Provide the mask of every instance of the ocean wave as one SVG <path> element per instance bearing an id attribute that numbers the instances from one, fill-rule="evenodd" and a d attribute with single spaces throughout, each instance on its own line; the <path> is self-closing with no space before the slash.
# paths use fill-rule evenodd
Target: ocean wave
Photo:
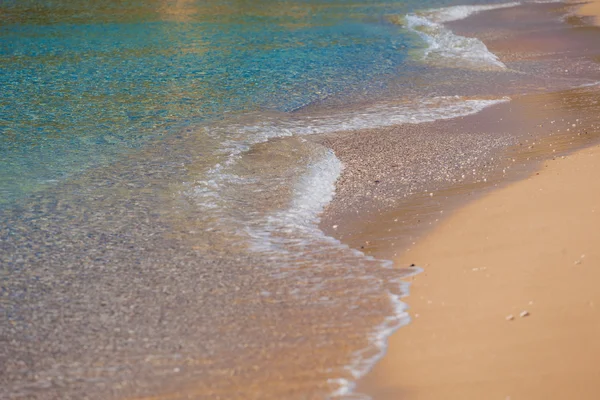
<path id="1" fill-rule="evenodd" d="M 224 193 L 234 187 L 251 184 L 256 177 L 247 176 L 241 177 L 234 171 L 245 153 L 254 146 L 272 139 L 306 135 L 379 128 L 403 124 L 416 124 L 465 116 L 477 113 L 487 107 L 510 101 L 510 97 L 492 98 L 474 98 L 459 96 L 442 96 L 430 98 L 417 99 L 396 103 L 379 104 L 350 112 L 341 111 L 333 114 L 323 115 L 295 116 L 277 114 L 273 115 L 264 114 L 236 122 L 229 122 L 220 126 L 206 127 L 206 133 L 228 138 L 221 143 L 218 151 L 221 155 L 222 161 L 209 169 L 201 180 L 194 182 L 192 193 L 198 205 L 206 209 L 222 210 L 226 205 L 222 201 L 229 196 Z"/>
<path id="2" fill-rule="evenodd" d="M 358 398 L 354 391 L 354 382 L 368 372 L 385 352 L 389 335 L 409 321 L 406 305 L 400 299 L 408 293 L 408 285 L 400 280 L 409 272 L 393 269 L 392 261 L 373 258 L 327 235 L 319 228 L 320 216 L 335 194 L 335 185 L 343 170 L 343 165 L 333 151 L 302 137 L 307 135 L 395 125 L 405 123 L 414 124 L 474 114 L 489 106 L 509 101 L 509 98 L 472 98 L 457 96 L 448 96 L 374 105 L 358 110 L 324 114 L 299 115 L 262 115 L 227 123 L 215 128 L 228 133 L 228 141 L 222 144 L 223 161 L 208 171 L 200 180 L 193 182 L 187 194 L 203 211 L 210 229 L 226 238 L 228 243 L 240 244 L 254 255 L 268 259 L 276 258 L 281 267 L 272 273 L 274 279 L 284 279 L 288 282 L 307 282 L 290 295 L 298 296 L 298 300 L 309 297 L 309 293 L 334 293 L 338 281 L 326 279 L 331 274 L 326 272 L 320 277 L 319 270 L 343 272 L 345 277 L 358 279 L 360 297 L 378 294 L 388 295 L 390 302 L 389 315 L 369 332 L 369 346 L 354 353 L 350 364 L 329 382 L 335 398 Z M 344 296 L 336 301 L 348 302 L 347 307 L 360 307 Z"/>
<path id="3" fill-rule="evenodd" d="M 511 3 L 506 3 L 486 5 L 461 5 L 423 11 L 418 13 L 418 15 L 424 16 L 436 23 L 443 23 L 465 19 L 472 15 L 485 11 L 489 11 L 497 9 L 510 8 L 522 5 L 518 2 L 509 2 Z"/>
<path id="4" fill-rule="evenodd" d="M 384 291 L 389 298 L 391 305 L 391 313 L 379 325 L 375 326 L 368 336 L 369 346 L 357 351 L 351 356 L 351 363 L 344 368 L 343 376 L 327 381 L 334 388 L 329 398 L 346 399 L 370 398 L 354 391 L 356 381 L 367 374 L 386 352 L 388 338 L 399 328 L 409 323 L 410 319 L 407 306 L 401 299 L 409 294 L 409 283 L 401 279 L 421 272 L 421 268 L 414 268 L 409 272 L 397 272 L 401 276 L 391 280 L 392 289 L 386 289 L 374 269 L 393 269 L 393 262 L 389 260 L 377 259 L 351 247 L 330 236 L 319 229 L 320 216 L 326 206 L 332 199 L 335 193 L 335 183 L 343 170 L 343 165 L 331 150 L 325 150 L 320 159 L 308 167 L 307 171 L 296 182 L 292 201 L 289 208 L 264 217 L 263 222 L 249 230 L 258 242 L 254 243 L 253 250 L 260 252 L 276 252 L 289 269 L 292 265 L 305 265 L 297 255 L 303 251 L 317 248 L 320 253 L 325 249 L 330 256 L 327 263 L 334 265 L 341 261 L 336 269 L 346 268 L 350 265 L 354 265 L 366 271 L 370 269 L 374 275 L 363 281 L 365 294 L 371 291 Z M 318 268 L 318 263 L 312 262 L 310 268 Z"/>
<path id="5" fill-rule="evenodd" d="M 208 209 L 223 210 L 227 205 L 225 199 L 231 198 L 232 194 L 224 194 L 237 186 L 249 187 L 256 182 L 257 176 L 245 175 L 241 176 L 236 169 L 248 151 L 254 146 L 276 138 L 299 137 L 307 135 L 378 128 L 403 124 L 416 124 L 465 116 L 477 113 L 485 108 L 510 101 L 510 97 L 492 98 L 477 98 L 458 96 L 442 96 L 394 103 L 379 104 L 352 111 L 341 111 L 333 114 L 296 116 L 284 115 L 263 115 L 236 122 L 230 122 L 221 126 L 206 128 L 208 132 L 228 139 L 221 143 L 219 151 L 223 157 L 221 162 L 208 170 L 202 179 L 194 182 L 192 191 L 198 205 Z M 244 193 L 244 190 L 239 190 L 235 193 Z"/>
<path id="6" fill-rule="evenodd" d="M 494 5 L 466 5 L 427 10 L 407 15 L 399 22 L 411 31 L 417 34 L 427 43 L 427 47 L 422 51 L 420 58 L 424 61 L 442 66 L 451 67 L 490 70 L 506 70 L 506 65 L 500 61 L 498 57 L 490 51 L 481 40 L 457 35 L 443 25 L 445 23 L 464 19 L 479 12 L 518 6 L 521 3 L 514 2 Z"/>
<path id="7" fill-rule="evenodd" d="M 297 136 L 375 128 L 404 124 L 415 124 L 464 116 L 476 113 L 489 106 L 510 101 L 510 97 L 494 98 L 481 98 L 458 96 L 439 96 L 431 98 L 413 99 L 405 102 L 380 104 L 349 112 L 340 112 L 324 116 L 318 115 L 286 117 L 279 115 L 262 117 L 259 122 L 230 124 L 219 129 L 227 130 L 229 139 L 224 142 L 222 151 L 234 155 L 247 150 L 254 144 L 278 137 Z"/>
<path id="8" fill-rule="evenodd" d="M 579 88 L 588 88 L 593 87 L 600 86 L 600 81 L 597 81 L 593 82 L 582 84 L 576 87 Z"/>

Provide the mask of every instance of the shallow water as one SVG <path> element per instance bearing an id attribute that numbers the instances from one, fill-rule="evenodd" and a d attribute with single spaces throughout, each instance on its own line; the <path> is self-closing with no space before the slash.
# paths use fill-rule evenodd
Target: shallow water
<path id="1" fill-rule="evenodd" d="M 439 4 L 407 1 L 357 3 L 304 1 L 293 3 L 271 1 L 251 2 L 152 1 L 106 2 L 99 6 L 93 2 L 47 1 L 3 2 L 0 56 L 2 91 L 0 95 L 2 171 L 0 202 L 9 203 L 91 166 L 109 162 L 122 153 L 137 149 L 152 138 L 175 133 L 183 127 L 194 126 L 202 121 L 227 118 L 232 114 L 263 111 L 289 112 L 335 95 L 342 95 L 344 104 L 354 97 L 371 98 L 385 89 L 391 78 L 423 72 L 407 62 L 409 51 L 425 46 L 418 36 L 389 22 L 390 16 L 403 15 L 416 7 L 433 7 Z"/>
<path id="2" fill-rule="evenodd" d="M 508 102 L 515 89 L 557 81 L 553 75 L 530 76 L 546 66 L 500 62 L 479 39 L 458 36 L 441 23 L 483 10 L 476 7 L 423 12 L 418 9 L 459 4 L 451 2 L 244 2 L 163 1 L 49 2 L 26 1 L 1 4 L 0 57 L 0 217 L 1 311 L 0 336 L 10 345 L 0 347 L 0 396 L 10 398 L 118 398 L 164 394 L 166 398 L 321 398 L 333 393 L 348 395 L 353 381 L 364 374 L 384 349 L 386 335 L 408 320 L 399 298 L 407 292 L 399 279 L 411 271 L 393 268 L 390 262 L 369 257 L 324 234 L 318 227 L 320 213 L 331 200 L 343 166 L 332 151 L 311 139 L 312 135 L 432 121 L 473 114 L 488 106 Z M 445 158 L 427 164 L 407 180 L 426 179 L 427 169 L 444 167 Z M 586 84 L 588 78 L 572 77 L 560 85 Z"/>

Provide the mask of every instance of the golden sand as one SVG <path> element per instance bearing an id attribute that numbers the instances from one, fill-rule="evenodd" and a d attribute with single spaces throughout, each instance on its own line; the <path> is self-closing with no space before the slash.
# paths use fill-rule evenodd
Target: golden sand
<path id="1" fill-rule="evenodd" d="M 579 15 L 587 17 L 593 17 L 596 24 L 600 26 L 600 0 L 591 0 L 582 5 L 577 11 Z"/>
<path id="2" fill-rule="evenodd" d="M 600 147 L 593 147 L 564 158 L 546 162 L 541 170 L 527 179 L 510 185 L 468 205 L 448 218 L 431 234 L 401 257 L 400 264 L 416 263 L 425 267 L 425 272 L 415 277 L 408 300 L 414 322 L 392 336 L 388 353 L 365 380 L 359 384 L 358 390 L 372 395 L 376 399 L 461 399 L 528 399 L 600 399 L 600 220 Z"/>

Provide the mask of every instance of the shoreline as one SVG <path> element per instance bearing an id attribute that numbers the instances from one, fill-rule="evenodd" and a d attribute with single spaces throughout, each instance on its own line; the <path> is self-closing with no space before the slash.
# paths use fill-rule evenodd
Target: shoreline
<path id="1" fill-rule="evenodd" d="M 579 16 L 591 18 L 591 19 L 595 25 L 600 25 L 600 0 L 587 0 L 579 7 L 577 8 L 576 13 Z"/>
<path id="2" fill-rule="evenodd" d="M 441 123 L 433 123 L 421 128 L 423 132 L 436 126 L 455 132 L 460 128 L 475 126 L 472 132 L 508 129 L 513 133 L 520 131 L 517 142 L 496 153 L 501 160 L 478 179 L 453 184 L 438 191 L 412 194 L 409 202 L 401 201 L 389 207 L 380 202 L 370 201 L 371 211 L 344 218 L 344 214 L 335 210 L 337 200 L 344 207 L 344 201 L 336 198 L 321 223 L 322 230 L 350 245 L 378 258 L 394 258 L 398 267 L 406 267 L 414 263 L 425 266 L 413 258 L 421 245 L 420 240 L 426 241 L 465 207 L 523 181 L 546 160 L 580 151 L 598 141 L 599 130 L 594 125 L 594 108 L 587 106 L 586 94 L 576 89 L 518 95 L 509 103 L 488 108 L 473 116 L 462 117 Z M 365 377 L 359 379 L 355 392 L 371 395 L 376 399 L 411 398 L 407 388 L 411 387 L 410 379 L 398 379 L 405 371 L 413 369 L 409 361 L 401 365 L 395 361 L 405 358 L 403 351 L 397 349 L 405 331 L 410 330 L 416 324 L 413 293 L 405 299 L 413 321 L 390 336 L 390 346 L 383 357 Z M 537 45 L 536 38 L 515 53 L 510 45 L 519 39 L 516 34 L 508 40 L 492 38 L 490 47 L 494 52 L 512 60 L 535 60 L 544 58 L 544 54 L 530 56 L 531 46 Z M 363 132 L 363 141 L 349 138 L 347 148 L 360 144 L 366 147 L 374 134 L 390 138 L 395 134 L 403 133 L 402 127 Z M 492 17 L 482 13 L 472 18 L 474 27 Z M 369 165 L 372 173 L 378 171 L 368 159 L 361 159 L 362 166 Z M 424 273 L 409 279 L 416 282 L 428 274 L 427 267 Z M 509 16 L 520 9 L 496 11 Z M 485 391 L 476 393 L 475 398 L 486 398 L 489 393 Z M 442 390 L 433 395 L 432 399 L 445 398 Z M 337 152 L 335 140 L 326 144 Z M 559 47 L 564 49 L 568 42 L 558 40 Z M 544 52 L 551 52 L 550 44 L 544 43 Z M 427 375 L 427 366 L 423 366 L 419 373 Z M 582 124 L 580 120 L 582 115 L 591 118 Z M 463 392 L 457 394 L 457 399 L 465 398 Z M 519 319 L 518 312 L 512 310 L 514 318 Z M 376 138 L 375 142 L 385 142 L 385 138 Z M 385 177 L 390 171 L 379 169 Z M 410 211 L 406 214 L 401 207 L 407 207 Z M 347 164 L 346 156 L 339 157 Z M 503 165 L 509 172 L 501 171 Z M 359 181 L 354 176 L 352 184 Z M 414 398 L 422 398 L 418 392 Z M 452 286 L 446 290 L 457 290 Z M 570 127 L 579 124 L 577 129 Z M 557 37 L 565 32 L 559 31 Z M 403 381 L 404 386 L 396 384 Z"/>
<path id="3" fill-rule="evenodd" d="M 358 392 L 371 394 L 374 399 L 413 398 L 423 399 L 528 398 L 598 398 L 600 369 L 595 363 L 600 353 L 594 339 L 600 331 L 600 316 L 597 312 L 600 296 L 594 288 L 600 274 L 595 267 L 600 257 L 596 245 L 600 214 L 595 201 L 600 195 L 600 184 L 591 179 L 590 172 L 600 167 L 600 144 L 548 162 L 539 171 L 528 178 L 492 192 L 454 213 L 420 243 L 399 258 L 400 265 L 415 262 L 426 268 L 423 273 L 412 278 L 411 294 L 408 300 L 413 322 L 392 336 L 387 354 L 358 386 Z"/>
<path id="4" fill-rule="evenodd" d="M 396 265 L 405 266 L 415 264 L 424 268 L 424 272 L 410 278 L 411 292 L 406 300 L 412 321 L 390 337 L 386 354 L 357 385 L 356 392 L 369 395 L 375 400 L 412 399 L 479 399 L 483 398 L 526 399 L 598 398 L 600 370 L 594 363 L 600 355 L 600 347 L 593 343 L 600 330 L 600 317 L 595 310 L 600 298 L 593 287 L 600 275 L 594 268 L 600 256 L 595 249 L 600 222 L 594 201 L 600 194 L 600 187 L 589 173 L 600 166 L 599 127 L 592 121 L 586 127 L 578 126 L 579 119 L 571 116 L 576 137 L 562 132 L 546 120 L 539 126 L 550 135 L 534 137 L 530 150 L 514 149 L 519 171 L 500 178 L 493 184 L 476 188 L 474 199 L 464 193 L 455 196 L 453 204 L 446 195 L 439 208 L 450 213 L 435 219 L 433 229 L 423 229 L 395 260 Z M 577 15 L 594 18 L 597 25 L 600 14 L 600 2 L 596 1 L 577 9 Z M 540 96 L 581 105 L 575 90 Z M 491 48 L 502 55 L 503 40 L 492 40 Z M 531 43 L 525 43 L 523 53 L 538 43 L 533 38 Z M 533 154 L 546 146 L 554 146 L 554 150 Z M 379 247 L 375 238 L 374 253 L 382 252 Z M 581 136 L 589 134 L 587 142 L 581 142 Z"/>
<path id="5" fill-rule="evenodd" d="M 600 108 L 591 89 L 569 90 L 597 80 L 597 62 L 590 63 L 583 48 L 599 48 L 594 32 L 582 33 L 569 24 L 558 28 L 554 17 L 568 7 L 564 3 L 524 6 L 471 14 L 466 22 L 457 19 L 428 36 L 450 52 L 450 61 L 409 52 L 406 67 L 375 85 L 374 91 L 354 97 L 351 83 L 341 83 L 349 90 L 293 111 L 245 112 L 159 138 L 115 162 L 83 171 L 5 210 L 0 240 L 8 269 L 9 321 L 1 332 L 12 344 L 2 353 L 9 362 L 0 367 L 0 394 L 23 396 L 152 399 L 212 398 L 278 400 L 344 396 L 384 353 L 392 331 L 409 320 L 399 298 L 407 293 L 401 279 L 415 270 L 390 267 L 400 251 L 426 236 L 462 204 L 526 174 L 539 159 L 580 147 L 598 139 L 596 130 L 581 136 L 568 132 L 575 119 L 580 128 L 592 126 Z M 523 11 L 525 21 L 536 15 L 538 33 L 562 40 L 559 50 L 549 46 L 531 58 L 527 52 L 540 38 L 516 52 L 512 46 L 530 33 L 516 18 Z M 405 46 L 401 29 L 388 20 L 366 24 Z M 499 53 L 508 68 L 491 71 L 485 59 Z M 478 6 L 458 6 L 454 11 L 482 9 Z"/>
<path id="6" fill-rule="evenodd" d="M 543 161 L 575 152 L 600 141 L 600 131 L 592 130 L 596 125 L 592 109 L 578 106 L 581 100 L 598 95 L 595 88 L 517 97 L 512 102 L 488 108 L 478 114 L 439 123 L 432 123 L 429 128 L 436 126 L 454 130 L 473 126 L 475 130 L 489 130 L 494 133 L 493 125 L 499 131 L 517 126 L 521 129 L 539 129 L 536 133 L 521 135 L 521 142 L 495 154 L 499 161 L 486 175 L 485 179 L 466 180 L 431 192 L 416 194 L 388 209 L 380 209 L 345 220 L 339 215 L 332 221 L 326 218 L 321 229 L 339 238 L 345 243 L 379 259 L 394 259 L 396 268 L 406 268 L 416 260 L 397 258 L 398 254 L 402 254 L 402 249 L 408 248 L 411 255 L 415 244 L 427 237 L 465 205 L 515 182 L 519 182 L 535 171 Z M 372 370 L 358 380 L 357 393 L 373 394 L 371 384 L 364 388 L 364 382 L 371 382 Z M 515 113 L 515 109 L 537 114 L 541 112 L 540 104 L 544 104 L 549 110 L 526 122 Z M 407 325 L 402 327 L 387 339 L 392 340 L 414 324 L 414 320 Z M 413 317 L 412 298 L 409 294 L 403 301 L 407 304 L 409 314 Z M 575 113 L 570 107 L 562 109 L 565 98 L 577 104 Z M 374 367 L 374 371 L 378 370 L 380 363 L 393 353 L 388 349 Z M 378 138 L 374 143 L 387 140 L 390 136 L 377 130 Z M 575 120 L 584 134 L 570 132 Z M 550 115 L 565 116 L 550 125 Z M 375 138 L 365 131 L 363 140 L 369 141 Z M 332 229 L 332 222 L 340 225 Z M 391 135 L 400 133 L 392 129 Z M 553 103 L 557 107 L 547 107 Z M 587 120 L 585 115 L 593 117 Z"/>
<path id="7" fill-rule="evenodd" d="M 345 166 L 341 179 L 337 181 L 336 196 L 322 217 L 320 229 L 350 246 L 380 259 L 394 259 L 415 241 L 426 235 L 444 218 L 473 199 L 507 184 L 523 179 L 536 170 L 539 162 L 580 149 L 600 140 L 600 133 L 593 130 L 596 106 L 581 106 L 595 97 L 595 87 L 540 94 L 517 96 L 510 102 L 489 107 L 476 114 L 443 121 L 422 124 L 361 131 L 353 135 L 318 140 L 333 150 Z M 402 174 L 410 167 L 397 160 L 399 154 L 424 135 L 429 135 L 425 145 L 439 146 L 445 152 L 458 152 L 467 148 L 465 144 L 470 142 L 499 139 L 506 130 L 513 135 L 505 147 L 492 147 L 483 162 L 466 167 L 457 165 L 443 172 L 448 181 L 438 179 L 432 184 L 419 186 L 407 197 L 394 197 L 394 190 L 404 184 Z M 446 141 L 442 135 L 447 132 L 460 134 L 458 142 Z M 583 133 L 572 132 L 572 123 L 576 121 Z M 429 158 L 441 156 L 438 150 L 428 153 Z M 464 158 L 476 158 L 477 154 L 464 153 Z"/>

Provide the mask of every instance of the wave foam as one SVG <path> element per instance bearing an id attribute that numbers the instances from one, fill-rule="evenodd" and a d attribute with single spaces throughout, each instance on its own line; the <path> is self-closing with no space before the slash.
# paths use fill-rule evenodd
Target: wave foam
<path id="1" fill-rule="evenodd" d="M 274 278 L 306 283 L 290 295 L 306 297 L 308 291 L 327 293 L 335 292 L 338 279 L 324 279 L 317 273 L 319 268 L 338 272 L 345 271 L 345 276 L 362 279 L 355 300 L 371 294 L 386 294 L 392 304 L 390 315 L 378 326 L 369 331 L 369 347 L 354 353 L 352 363 L 329 383 L 335 391 L 331 396 L 337 398 L 358 399 L 359 394 L 353 393 L 355 381 L 366 374 L 385 353 L 389 335 L 409 321 L 407 307 L 400 298 L 408 293 L 407 283 L 382 277 L 398 277 L 391 261 L 376 259 L 344 244 L 319 229 L 320 215 L 335 194 L 335 184 L 342 171 L 342 164 L 332 151 L 304 139 L 304 135 L 387 126 L 405 123 L 413 124 L 474 114 L 489 106 L 510 101 L 508 97 L 491 99 L 450 96 L 382 104 L 351 112 L 346 111 L 333 114 L 304 116 L 264 115 L 220 126 L 218 134 L 229 138 L 221 149 L 224 159 L 207 172 L 203 179 L 195 182 L 189 193 L 203 210 L 208 226 L 227 237 L 227 241 L 237 241 L 259 257 L 276 258 L 282 267 L 271 273 Z M 298 165 L 287 161 L 277 164 L 274 156 L 283 142 L 293 142 L 295 152 L 305 154 Z M 273 142 L 268 146 L 262 148 L 265 164 L 256 169 L 257 153 L 244 153 L 255 145 L 267 142 L 270 138 L 297 137 Z M 278 189 L 285 201 L 265 209 L 262 193 L 276 195 Z M 352 303 L 352 299 L 342 298 L 341 302 L 350 309 L 360 306 Z M 269 185 L 272 180 L 285 181 L 284 185 Z M 281 153 L 292 153 L 288 147 L 281 147 Z M 324 252 L 328 255 L 325 264 L 323 260 Z M 276 173 L 264 172 L 273 169 Z M 241 213 L 240 204 L 245 204 Z"/>
<path id="2" fill-rule="evenodd" d="M 405 16 L 403 25 L 420 36 L 428 45 L 424 51 L 422 58 L 426 61 L 444 66 L 463 68 L 502 70 L 506 69 L 506 65 L 501 62 L 496 55 L 489 51 L 485 44 L 478 39 L 465 37 L 455 34 L 444 26 L 444 23 L 463 19 L 483 11 L 513 7 L 521 3 L 514 2 L 494 5 L 464 6 L 457 6 L 423 11 Z"/>
<path id="3" fill-rule="evenodd" d="M 223 158 L 221 162 L 215 165 L 206 172 L 204 179 L 194 182 L 193 194 L 200 207 L 217 211 L 224 206 L 222 200 L 227 197 L 223 192 L 226 188 L 238 183 L 247 185 L 249 177 L 243 179 L 230 171 L 240 161 L 240 157 L 253 146 L 277 138 L 376 128 L 408 123 L 414 124 L 454 118 L 474 114 L 490 106 L 510 101 L 509 97 L 487 99 L 456 96 L 447 96 L 416 100 L 397 104 L 382 104 L 351 112 L 340 112 L 333 115 L 293 117 L 280 115 L 274 116 L 264 115 L 252 122 L 230 123 L 223 126 L 207 128 L 207 133 L 229 138 L 222 142 L 219 152 Z"/>
<path id="4" fill-rule="evenodd" d="M 351 248 L 334 238 L 326 235 L 319 229 L 320 215 L 335 194 L 335 183 L 341 174 L 343 165 L 331 150 L 327 150 L 323 158 L 309 167 L 308 171 L 295 184 L 293 200 L 289 208 L 269 216 L 259 230 L 252 229 L 253 236 L 261 241 L 253 249 L 261 252 L 277 250 L 279 254 L 289 254 L 296 258 L 297 251 L 285 251 L 287 246 L 296 249 L 300 246 L 305 249 L 312 247 L 322 249 L 326 248 L 330 253 L 347 254 L 343 257 L 332 257 L 332 259 L 344 259 L 369 268 L 393 269 L 393 261 L 378 259 Z M 396 279 L 391 282 L 396 286 L 394 291 L 386 291 L 392 306 L 392 313 L 379 325 L 374 327 L 369 337 L 369 346 L 353 354 L 351 364 L 345 367 L 346 376 L 329 380 L 329 384 L 336 388 L 328 398 L 366 400 L 371 397 L 354 392 L 355 382 L 367 374 L 383 356 L 387 350 L 389 336 L 401 327 L 410 322 L 407 305 L 401 299 L 409 294 L 409 283 L 400 279 Z M 410 273 L 404 273 L 403 279 L 421 272 L 421 268 L 413 268 Z M 283 232 L 293 233 L 292 236 L 276 237 L 271 232 Z"/>
<path id="5" fill-rule="evenodd" d="M 464 116 L 476 113 L 487 107 L 511 100 L 507 97 L 491 99 L 471 98 L 459 96 L 440 96 L 435 98 L 418 99 L 399 104 L 382 104 L 351 112 L 343 112 L 323 117 L 319 116 L 303 117 L 285 120 L 280 117 L 266 118 L 261 122 L 250 125 L 236 126 L 228 126 L 227 129 L 251 138 L 254 143 L 263 142 L 276 137 L 317 134 L 383 127 L 407 123 L 415 124 Z M 241 143 L 237 138 L 233 138 L 229 143 Z M 233 146 L 226 150 L 236 152 Z"/>
<path id="6" fill-rule="evenodd" d="M 510 8 L 522 5 L 518 2 L 509 2 L 511 3 L 506 3 L 487 5 L 461 5 L 429 10 L 417 14 L 423 16 L 424 16 L 436 23 L 445 23 L 465 19 L 472 15 L 485 11 L 489 11 L 497 9 Z"/>
<path id="7" fill-rule="evenodd" d="M 400 300 L 402 298 L 408 296 L 410 284 L 404 281 L 398 281 L 400 295 L 389 293 L 390 299 L 394 308 L 394 313 L 385 319 L 383 323 L 375 329 L 369 339 L 370 345 L 369 347 L 355 353 L 353 363 L 346 368 L 352 376 L 353 380 L 343 378 L 330 380 L 329 383 L 337 387 L 330 396 L 330 398 L 354 400 L 368 400 L 372 398 L 367 395 L 355 392 L 355 382 L 366 375 L 381 358 L 385 355 L 388 345 L 388 338 L 396 331 L 403 326 L 407 325 L 410 321 L 407 304 Z M 412 276 L 422 272 L 422 268 L 415 268 L 411 274 L 407 274 L 404 278 Z"/>
<path id="8" fill-rule="evenodd" d="M 595 81 L 597 82 L 592 82 L 579 85 L 577 88 L 584 88 L 591 87 L 600 86 L 600 81 Z"/>

